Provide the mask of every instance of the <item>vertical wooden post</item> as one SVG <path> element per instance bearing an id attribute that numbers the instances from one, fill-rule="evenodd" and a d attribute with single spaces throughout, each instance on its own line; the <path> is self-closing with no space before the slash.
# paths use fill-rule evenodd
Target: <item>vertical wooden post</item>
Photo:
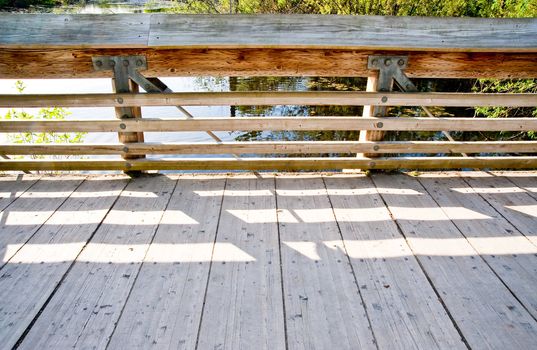
<path id="1" fill-rule="evenodd" d="M 118 135 L 119 142 L 123 143 L 125 152 L 128 151 L 128 144 L 135 142 L 144 142 L 144 137 L 143 132 L 119 132 Z M 121 120 L 135 118 L 141 118 L 141 107 L 116 107 L 115 109 L 116 117 Z M 130 92 L 135 93 L 139 91 L 138 85 L 128 78 L 128 84 L 120 83 L 116 78 L 112 78 L 113 91 L 117 93 L 128 93 Z M 143 158 L 146 156 L 140 155 L 131 155 L 124 154 L 122 159 L 132 159 Z M 141 171 L 126 171 L 130 175 L 137 175 L 141 173 Z"/>
<path id="2" fill-rule="evenodd" d="M 387 91 L 391 91 L 393 86 L 393 82 L 392 78 L 385 75 L 382 78 L 384 79 L 379 79 L 379 71 L 375 70 L 368 76 L 366 91 L 370 92 Z M 361 130 L 359 136 L 359 141 L 381 141 L 384 137 L 386 131 L 370 130 Z M 365 105 L 363 111 L 362 117 L 384 117 L 387 113 L 387 108 L 383 106 L 375 106 Z M 372 153 L 371 154 L 359 153 L 357 157 L 378 157 L 378 154 Z"/>

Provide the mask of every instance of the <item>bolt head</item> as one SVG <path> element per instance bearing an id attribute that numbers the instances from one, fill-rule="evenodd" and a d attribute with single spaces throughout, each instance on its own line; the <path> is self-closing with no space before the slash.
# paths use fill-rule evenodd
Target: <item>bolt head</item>
<path id="1" fill-rule="evenodd" d="M 383 103 L 387 102 L 388 99 L 387 96 L 383 96 L 381 99 L 381 100 Z"/>
<path id="2" fill-rule="evenodd" d="M 126 129 L 126 124 L 124 123 L 120 123 L 119 127 L 120 125 L 120 129 Z"/>
<path id="3" fill-rule="evenodd" d="M 371 62 L 373 66 L 377 66 L 378 62 L 378 58 L 377 60 L 376 58 L 371 61 Z"/>
<path id="4" fill-rule="evenodd" d="M 137 67 L 138 66 L 142 66 L 143 64 L 142 60 L 140 59 L 139 58 L 136 62 Z"/>
<path id="5" fill-rule="evenodd" d="M 392 64 L 392 60 L 388 58 L 386 59 L 385 59 L 384 63 L 386 66 L 390 66 Z"/>
<path id="6" fill-rule="evenodd" d="M 405 62 L 403 59 L 399 59 L 398 61 L 398 65 L 401 66 L 402 66 L 406 63 Z"/>
<path id="7" fill-rule="evenodd" d="M 377 145 L 376 145 L 373 147 L 374 151 L 378 151 L 379 150 L 379 146 Z"/>
<path id="8" fill-rule="evenodd" d="M 96 64 L 96 66 L 100 67 L 104 64 L 103 63 L 101 60 L 97 60 L 95 64 Z"/>
<path id="9" fill-rule="evenodd" d="M 118 99 L 117 97 L 117 102 L 120 104 L 124 103 L 123 102 L 123 98 L 119 97 Z"/>
<path id="10" fill-rule="evenodd" d="M 379 122 L 375 125 L 379 128 L 382 128 L 383 126 L 383 122 Z"/>
<path id="11" fill-rule="evenodd" d="M 123 150 L 123 152 L 127 153 L 129 150 L 129 148 L 128 147 L 124 147 Z"/>

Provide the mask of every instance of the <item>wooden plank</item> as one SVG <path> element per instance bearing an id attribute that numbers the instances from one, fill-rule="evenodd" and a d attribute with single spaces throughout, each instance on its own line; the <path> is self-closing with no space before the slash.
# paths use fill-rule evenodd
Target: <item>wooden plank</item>
<path id="1" fill-rule="evenodd" d="M 151 19 L 151 27 L 148 45 L 154 47 L 228 48 L 234 47 L 255 48 L 261 47 L 284 48 L 327 48 L 368 49 L 372 48 L 385 50 L 400 49 L 461 51 L 537 51 L 537 23 L 536 19 L 500 20 L 469 18 L 384 17 L 376 16 L 274 15 L 248 15 L 232 16 L 192 15 L 174 16 L 159 14 L 154 14 Z M 454 33 L 452 28 L 465 28 Z"/>
<path id="2" fill-rule="evenodd" d="M 518 172 L 492 172 L 494 175 L 506 177 L 517 186 L 524 190 L 531 196 L 537 200 L 537 178 L 536 173 L 532 172 L 516 171 Z"/>
<path id="3" fill-rule="evenodd" d="M 352 271 L 322 179 L 318 176 L 298 175 L 300 176 L 276 177 L 276 187 L 282 260 L 283 288 L 285 299 L 287 334 L 289 348 L 294 349 L 372 349 L 376 348 L 374 336 Z"/>
<path id="4" fill-rule="evenodd" d="M 476 250 L 533 317 L 537 320 L 537 296 L 535 292 L 537 288 L 537 245 L 534 245 L 512 225 L 500 215 L 477 193 L 460 178 L 448 173 L 444 174 L 428 174 L 420 175 L 419 180 L 432 198 L 442 207 L 445 214 L 465 237 L 472 246 Z M 464 211 L 468 214 L 465 218 Z"/>
<path id="5" fill-rule="evenodd" d="M 10 205 L 14 201 L 19 197 L 39 180 L 39 176 L 31 175 L 9 175 L 7 176 L 0 176 L 0 212 Z"/>
<path id="6" fill-rule="evenodd" d="M 17 199 L 1 212 L 0 221 L 0 257 L 4 257 L 0 262 L 0 268 L 5 265 L 10 258 L 29 240 L 42 225 L 46 224 L 49 219 L 57 209 L 71 194 L 80 184 L 84 178 L 83 176 L 73 176 L 67 175 L 60 178 L 50 177 L 43 177 L 27 191 L 20 195 Z"/>
<path id="7" fill-rule="evenodd" d="M 519 188 L 506 178 L 497 176 L 488 176 L 482 173 L 480 177 L 475 177 L 475 174 L 468 174 L 474 176 L 468 176 L 464 173 L 460 174 L 476 192 L 480 193 L 482 197 L 486 199 L 489 204 L 512 224 L 534 244 L 537 246 L 537 227 L 535 224 L 537 216 L 537 200 L 528 193 L 527 190 Z"/>
<path id="8" fill-rule="evenodd" d="M 107 349 L 143 349 L 153 347 L 180 349 L 194 349 L 201 316 L 216 231 L 224 187 L 225 178 L 218 176 L 180 176 L 178 183 L 145 258 L 135 284 Z"/>
<path id="9" fill-rule="evenodd" d="M 111 71 L 95 71 L 92 62 L 92 56 L 116 56 L 143 55 L 147 57 L 148 69 L 142 72 L 147 77 L 187 76 L 315 76 L 366 77 L 371 73 L 367 68 L 367 60 L 369 55 L 409 55 L 410 66 L 404 71 L 408 76 L 416 78 L 493 78 L 501 79 L 509 78 L 537 78 L 537 53 L 522 52 L 518 53 L 502 52 L 491 53 L 441 52 L 348 50 L 322 49 L 126 49 L 27 49 L 0 49 L 0 76 L 5 79 L 48 78 L 86 78 L 111 77 Z"/>
<path id="10" fill-rule="evenodd" d="M 280 257 L 274 188 L 274 178 L 270 176 L 259 178 L 251 175 L 228 177 L 226 185 L 217 235 L 215 243 L 199 335 L 198 345 L 199 349 L 236 349 L 253 347 L 257 349 L 285 349 L 284 312 L 282 302 L 282 291 L 279 261 Z"/>
<path id="11" fill-rule="evenodd" d="M 233 105 L 341 105 L 354 106 L 367 105 L 380 106 L 448 106 L 465 107 L 488 106 L 523 107 L 534 107 L 537 103 L 537 94 L 527 93 L 472 93 L 442 92 L 418 92 L 414 93 L 388 92 L 338 91 L 275 91 L 269 92 L 248 91 L 244 92 L 187 92 L 165 93 L 104 93 L 82 94 L 15 94 L 0 95 L 0 107 L 10 108 L 27 107 L 119 107 L 142 106 L 210 106 Z"/>
<path id="12" fill-rule="evenodd" d="M 103 176 L 88 179 L 59 207 L 46 223 L 33 236 L 9 261 L 2 269 L 0 280 L 0 308 L 2 315 L 0 319 L 0 340 L 4 348 L 11 348 L 15 345 L 54 290 L 70 267 L 121 191 L 127 183 L 126 178 L 118 177 L 111 178 Z"/>
<path id="13" fill-rule="evenodd" d="M 54 144 L 0 144 L 0 153 L 10 155 L 29 155 L 33 154 L 46 155 L 121 154 L 125 153 L 130 154 L 295 154 L 358 153 L 363 152 L 380 154 L 385 153 L 475 153 L 537 153 L 537 141 L 475 141 L 471 142 L 461 141 L 394 141 L 378 142 L 356 141 L 252 141 L 250 142 L 195 143 L 181 142 L 161 142 L 131 143 L 127 146 L 121 143 L 106 144 L 86 143 Z"/>
<path id="14" fill-rule="evenodd" d="M 120 170 L 124 171 L 137 170 L 301 170 L 358 169 L 448 169 L 481 168 L 504 169 L 537 169 L 537 157 L 529 157 L 520 156 L 516 157 L 405 157 L 383 158 L 325 157 L 285 158 L 243 158 L 239 159 L 229 158 L 172 158 L 137 160 L 100 160 L 95 159 L 67 160 L 56 161 L 52 160 L 0 160 L 0 170 L 8 171 L 39 170 L 69 171 L 82 170 L 92 171 L 101 170 Z"/>
<path id="15" fill-rule="evenodd" d="M 34 120 L 0 121 L 0 132 L 116 132 L 120 131 L 137 132 L 205 131 L 212 130 L 224 131 L 247 130 L 384 130 L 434 131 L 441 130 L 468 131 L 531 131 L 537 128 L 537 120 L 533 118 L 505 118 L 500 119 L 478 118 L 377 118 L 355 117 L 258 117 L 229 118 L 176 119 L 155 119 L 103 120 L 65 120 L 61 121 L 41 120 Z"/>
<path id="16" fill-rule="evenodd" d="M 399 233 L 397 228 L 370 179 L 362 175 L 325 176 L 324 178 L 336 219 L 342 234 L 344 248 L 347 252 L 371 321 L 379 349 L 397 348 L 402 349 L 420 348 L 427 349 L 445 349 L 466 348 L 449 317 L 423 272 L 403 236 Z M 343 247 L 335 245 L 338 249 Z"/>
<path id="17" fill-rule="evenodd" d="M 51 299 L 20 345 L 18 349 L 41 349 L 86 348 L 104 349 L 112 333 L 147 250 L 175 185 L 176 181 L 164 176 L 157 177 L 144 177 L 133 179 L 121 194 L 118 200 L 103 221 L 90 242 L 84 249 L 56 292 Z"/>
<path id="18" fill-rule="evenodd" d="M 443 211 L 427 193 L 417 180 L 407 175 L 392 176 L 386 175 L 373 176 L 374 182 L 410 246 L 459 328 L 470 348 L 531 348 L 537 340 L 537 323 L 503 284 Z"/>
<path id="19" fill-rule="evenodd" d="M 200 15 L 138 14 L 101 16 L 95 15 L 3 14 L 0 18 L 0 31 L 4 34 L 0 41 L 0 48 L 82 48 L 86 47 L 97 48 L 122 47 L 142 48 L 147 47 L 174 48 L 180 47 L 199 48 L 336 48 L 340 49 L 429 50 L 479 52 L 506 51 L 537 51 L 537 21 L 531 18 L 517 19 L 452 18 L 358 16 L 294 15 L 238 15 L 232 16 Z M 465 28 L 454 32 L 453 28 Z"/>
<path id="20" fill-rule="evenodd" d="M 1 13 L 0 18 L 0 30 L 3 34 L 0 40 L 0 48 L 55 48 L 62 47 L 91 48 L 95 47 L 110 48 L 143 47 L 147 45 L 150 25 L 150 16 L 142 14 L 97 15 L 78 15 L 64 14 L 60 15 L 42 14 L 13 14 Z"/>

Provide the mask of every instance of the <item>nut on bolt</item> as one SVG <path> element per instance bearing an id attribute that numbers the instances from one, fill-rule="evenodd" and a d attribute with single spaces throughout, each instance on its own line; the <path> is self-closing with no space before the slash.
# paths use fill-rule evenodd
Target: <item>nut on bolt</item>
<path id="1" fill-rule="evenodd" d="M 119 97 L 118 99 L 117 97 L 117 102 L 120 104 L 124 103 L 123 102 L 123 98 Z"/>
<path id="2" fill-rule="evenodd" d="M 119 127 L 121 128 L 119 129 L 124 129 L 122 130 L 126 129 L 126 124 L 124 123 L 120 123 Z"/>
<path id="3" fill-rule="evenodd" d="M 401 66 L 403 66 L 405 63 L 404 59 L 399 59 L 398 61 L 398 65 Z"/>
<path id="4" fill-rule="evenodd" d="M 374 58 L 371 62 L 373 66 L 377 66 L 378 62 L 378 59 Z"/>
<path id="5" fill-rule="evenodd" d="M 387 67 L 388 66 L 392 64 L 392 60 L 388 58 L 386 59 L 385 59 L 384 63 Z"/>

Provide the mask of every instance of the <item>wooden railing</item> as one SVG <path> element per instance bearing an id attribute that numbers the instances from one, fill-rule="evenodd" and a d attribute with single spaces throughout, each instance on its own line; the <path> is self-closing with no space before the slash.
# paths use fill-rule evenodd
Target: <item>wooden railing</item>
<path id="1" fill-rule="evenodd" d="M 169 142 L 157 143 L 143 142 L 143 132 L 295 130 L 353 130 L 383 132 L 392 131 L 537 131 L 537 118 L 507 118 L 503 119 L 479 118 L 393 118 L 367 113 L 362 116 L 346 117 L 237 117 L 174 119 L 158 119 L 158 115 L 140 117 L 139 106 L 271 105 L 325 105 L 366 106 L 370 109 L 397 106 L 450 106 L 463 107 L 486 106 L 537 107 L 537 94 L 426 93 L 362 92 L 234 92 L 212 93 L 138 93 L 137 87 L 129 93 L 46 95 L 0 95 L 0 107 L 115 107 L 117 111 L 137 110 L 137 116 L 117 119 L 79 120 L 0 120 L 0 133 L 34 132 L 111 132 L 135 137 L 124 138 L 122 143 L 98 144 L 0 144 L 0 154 L 12 156 L 27 155 L 121 155 L 123 160 L 91 159 L 6 159 L 0 161 L 0 170 L 164 170 L 203 169 L 232 170 L 239 169 L 264 170 L 381 169 L 512 168 L 537 168 L 537 141 L 480 141 L 468 142 L 446 141 L 384 141 L 371 138 L 361 141 L 277 141 L 195 143 Z M 438 45 L 426 48 L 412 47 L 410 52 L 400 47 L 382 47 L 382 52 L 371 43 L 365 48 L 357 44 L 331 48 L 328 44 L 310 49 L 308 45 L 298 45 L 295 50 L 284 44 L 279 52 L 273 43 L 267 47 L 251 45 L 224 45 L 225 49 L 214 43 L 205 43 L 202 49 L 181 46 L 181 52 L 175 44 L 166 42 L 165 47 L 151 48 L 130 48 L 129 54 L 143 54 L 148 56 L 147 69 L 167 75 L 192 75 L 201 71 L 193 62 L 197 53 L 200 62 L 219 62 L 232 55 L 259 53 L 255 58 L 242 57 L 245 67 L 244 72 L 250 75 L 261 75 L 267 72 L 266 62 L 259 61 L 260 70 L 255 74 L 256 58 L 264 55 L 274 62 L 285 62 L 277 74 L 304 75 L 324 69 L 308 60 L 322 54 L 345 60 L 333 64 L 334 77 L 350 71 L 348 61 L 365 54 L 404 54 L 409 56 L 409 76 L 518 77 L 534 78 L 537 72 L 528 62 L 537 62 L 537 39 L 525 34 L 521 45 L 471 47 L 469 42 L 460 47 Z M 58 62 L 47 56 L 41 61 L 35 53 L 50 44 L 59 54 L 62 70 L 43 73 L 42 77 L 85 77 L 89 75 L 90 55 L 123 54 L 125 49 L 115 41 L 102 47 L 95 45 L 89 50 L 83 44 L 51 45 L 48 39 L 40 47 L 13 45 L 14 39 L 7 34 L 4 44 L 0 38 L 0 57 L 17 55 L 29 65 L 26 70 L 19 64 L 15 70 L 24 77 L 40 77 L 39 72 L 28 60 L 33 56 L 41 66 L 45 61 L 57 66 Z M 144 155 L 197 154 L 234 155 L 221 158 L 144 158 Z M 476 70 L 468 63 L 478 57 L 488 57 L 497 69 Z M 233 69 L 215 65 L 205 71 L 218 75 L 226 73 L 236 74 L 242 63 L 232 60 Z M 177 65 L 181 58 L 171 56 L 170 52 L 188 54 L 186 59 L 192 70 L 186 74 L 186 68 L 165 70 L 166 65 Z M 537 35 L 537 20 L 512 22 L 518 28 Z M 291 73 L 286 56 L 301 54 L 305 62 L 302 70 L 298 64 Z M 446 66 L 437 72 L 424 62 L 452 65 L 453 73 L 446 73 Z M 14 68 L 0 65 L 0 77 L 14 77 Z M 391 154 L 451 154 L 447 156 L 410 157 L 389 155 Z M 333 157 L 332 154 L 362 154 L 357 157 Z M 1 20 L 12 21 L 12 17 L 0 17 L 0 29 L 8 25 Z M 362 67 L 357 74 L 371 76 L 372 72 Z M 483 153 L 506 154 L 502 156 L 479 156 Z M 492 28 L 488 22 L 479 24 L 486 29 Z M 78 68 L 80 57 L 85 57 L 85 63 Z M 242 155 L 269 155 L 260 158 Z M 111 51 L 110 45 L 117 45 L 117 51 Z M 219 59 L 215 50 L 223 54 Z"/>

